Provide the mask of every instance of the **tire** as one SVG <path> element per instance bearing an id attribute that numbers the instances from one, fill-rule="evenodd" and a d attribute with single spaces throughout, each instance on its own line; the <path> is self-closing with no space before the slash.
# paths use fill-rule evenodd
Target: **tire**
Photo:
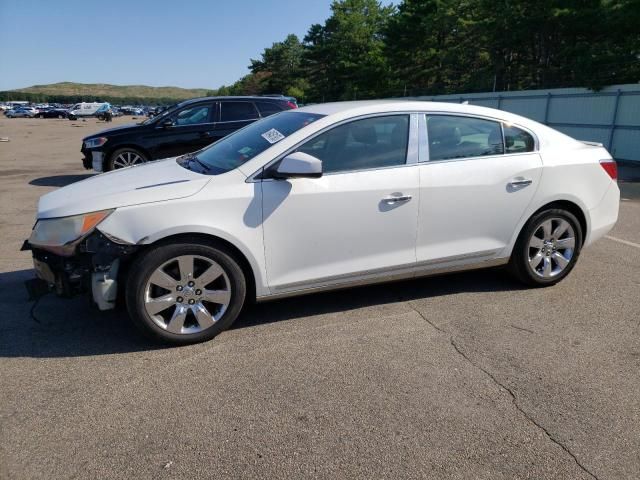
<path id="1" fill-rule="evenodd" d="M 535 214 L 525 225 L 516 242 L 509 264 L 509 270 L 518 280 L 527 285 L 535 287 L 543 287 L 555 285 L 568 275 L 574 267 L 579 257 L 583 241 L 583 233 L 579 220 L 570 212 L 563 209 L 548 209 Z"/>
<path id="2" fill-rule="evenodd" d="M 159 246 L 143 254 L 131 265 L 126 285 L 126 302 L 128 311 L 135 325 L 146 335 L 156 341 L 168 344 L 181 345 L 197 343 L 209 340 L 232 325 L 242 309 L 246 294 L 246 282 L 242 269 L 232 255 L 224 247 L 187 240 Z"/>
<path id="3" fill-rule="evenodd" d="M 147 156 L 137 149 L 130 147 L 125 147 L 114 151 L 109 157 L 106 163 L 106 171 L 114 170 L 144 163 L 149 160 Z"/>

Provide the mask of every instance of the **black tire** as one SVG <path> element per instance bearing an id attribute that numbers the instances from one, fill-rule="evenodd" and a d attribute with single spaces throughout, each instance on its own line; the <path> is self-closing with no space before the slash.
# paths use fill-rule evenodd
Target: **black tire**
<path id="1" fill-rule="evenodd" d="M 128 154 L 135 155 L 141 158 L 143 163 L 149 161 L 149 158 L 144 153 L 137 149 L 132 147 L 124 147 L 116 150 L 110 155 L 108 159 L 105 163 L 105 171 L 110 171 L 124 167 L 119 166 L 117 160 L 120 155 L 124 154 L 125 156 Z"/>
<path id="2" fill-rule="evenodd" d="M 188 240 L 164 244 L 144 253 L 131 264 L 126 284 L 126 298 L 127 310 L 134 323 L 145 335 L 158 342 L 175 345 L 184 345 L 203 342 L 211 339 L 232 325 L 242 309 L 246 295 L 246 281 L 242 270 L 232 253 L 222 246 L 203 243 L 198 239 Z M 224 272 L 229 283 L 230 297 L 229 303 L 219 319 L 209 327 L 196 333 L 171 333 L 156 322 L 147 312 L 145 305 L 147 283 L 154 272 L 163 265 L 179 256 L 191 255 L 211 260 L 219 265 Z M 170 306 L 167 313 L 169 316 L 175 311 L 175 307 Z"/>
<path id="3" fill-rule="evenodd" d="M 583 241 L 583 234 L 581 225 L 575 215 L 565 209 L 547 209 L 536 214 L 525 224 L 517 240 L 509 262 L 509 269 L 515 278 L 527 285 L 534 287 L 543 287 L 555 285 L 568 275 L 574 267 L 580 255 Z M 552 276 L 545 277 L 535 273 L 529 262 L 530 254 L 536 250 L 531 248 L 529 243 L 533 236 L 542 227 L 540 226 L 549 220 L 555 221 L 564 220 L 569 223 L 574 233 L 574 245 L 569 262 L 562 270 Z"/>

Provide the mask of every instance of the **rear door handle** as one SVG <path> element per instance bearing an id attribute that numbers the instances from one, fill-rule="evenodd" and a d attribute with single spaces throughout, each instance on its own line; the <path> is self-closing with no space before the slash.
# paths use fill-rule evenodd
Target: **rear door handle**
<path id="1" fill-rule="evenodd" d="M 382 199 L 383 202 L 389 205 L 393 205 L 397 203 L 406 202 L 410 200 L 411 200 L 412 196 L 410 195 L 404 195 L 400 196 L 389 196 Z"/>
<path id="2" fill-rule="evenodd" d="M 530 179 L 518 179 L 510 182 L 509 181 L 509 186 L 516 187 L 528 186 L 528 185 L 532 184 L 532 180 Z"/>

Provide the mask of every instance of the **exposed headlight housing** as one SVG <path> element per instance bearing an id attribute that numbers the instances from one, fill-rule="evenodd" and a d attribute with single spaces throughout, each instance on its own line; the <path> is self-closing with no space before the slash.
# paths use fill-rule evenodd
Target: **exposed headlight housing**
<path id="1" fill-rule="evenodd" d="M 68 256 L 72 254 L 78 241 L 93 231 L 97 225 L 109 216 L 114 211 L 114 209 L 100 211 L 87 213 L 73 216 L 38 220 L 29 239 L 29 243 L 34 246 L 64 256 Z"/>
<path id="2" fill-rule="evenodd" d="M 105 137 L 99 137 L 97 138 L 89 139 L 84 142 L 86 148 L 94 148 L 99 147 L 103 145 L 109 140 Z"/>

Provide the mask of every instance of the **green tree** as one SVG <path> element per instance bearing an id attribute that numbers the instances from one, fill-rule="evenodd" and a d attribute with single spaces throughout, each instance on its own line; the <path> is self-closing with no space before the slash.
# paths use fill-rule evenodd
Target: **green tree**
<path id="1" fill-rule="evenodd" d="M 269 74 L 264 76 L 263 93 L 285 93 L 289 88 L 295 87 L 301 91 L 300 80 L 302 74 L 301 69 L 301 64 L 304 51 L 304 47 L 296 35 L 289 34 L 283 42 L 276 42 L 270 47 L 265 49 L 261 55 L 261 59 L 257 60 L 251 59 L 250 71 L 254 74 Z"/>
<path id="2" fill-rule="evenodd" d="M 374 97 L 389 88 L 388 71 L 383 51 L 384 47 L 383 35 L 387 24 L 396 8 L 392 6 L 384 6 L 376 0 L 335 0 L 331 6 L 332 14 L 323 25 L 312 25 L 304 41 L 306 47 L 304 65 L 312 90 L 309 95 L 315 100 L 330 100 Z"/>
<path id="3" fill-rule="evenodd" d="M 478 5 L 475 0 L 405 0 L 399 5 L 397 14 L 393 16 L 386 31 L 386 45 L 385 52 L 392 70 L 396 91 L 402 89 L 402 93 L 413 94 L 427 93 L 433 94 L 486 88 L 489 60 L 480 30 L 476 27 L 477 21 L 474 17 L 474 12 Z"/>

